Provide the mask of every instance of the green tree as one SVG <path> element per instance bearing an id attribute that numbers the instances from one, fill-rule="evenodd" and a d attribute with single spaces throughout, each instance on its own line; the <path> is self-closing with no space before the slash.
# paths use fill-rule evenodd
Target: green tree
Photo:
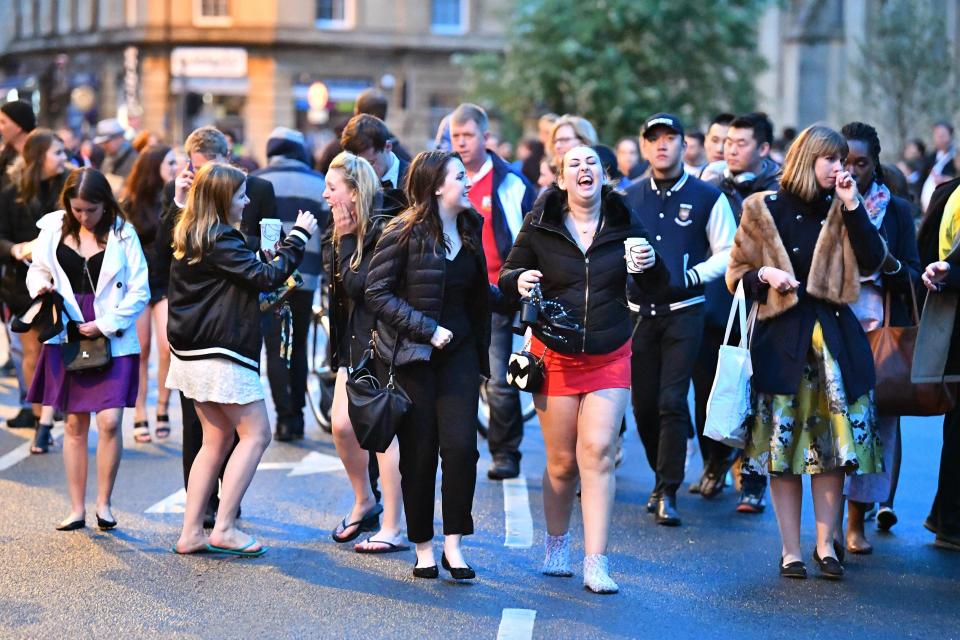
<path id="1" fill-rule="evenodd" d="M 953 116 L 954 77 L 951 71 L 952 47 L 947 35 L 942 3 L 935 0 L 884 0 L 868 25 L 869 38 L 861 39 L 859 49 L 862 60 L 856 71 L 862 94 L 862 101 L 882 129 L 895 135 L 898 145 L 898 154 L 902 151 L 908 138 L 928 129 L 936 121 Z"/>
<path id="2" fill-rule="evenodd" d="M 672 111 L 690 122 L 702 121 L 721 109 L 742 112 L 754 106 L 754 80 L 765 65 L 757 50 L 757 27 L 761 13 L 771 0 L 598 0 L 578 3 L 571 0 L 520 0 L 514 4 L 508 28 L 506 49 L 503 54 L 479 53 L 464 59 L 468 91 L 472 98 L 502 115 L 520 122 L 545 111 L 577 113 L 592 120 L 604 140 L 611 141 L 622 135 L 635 135 L 642 120 L 654 111 Z"/>

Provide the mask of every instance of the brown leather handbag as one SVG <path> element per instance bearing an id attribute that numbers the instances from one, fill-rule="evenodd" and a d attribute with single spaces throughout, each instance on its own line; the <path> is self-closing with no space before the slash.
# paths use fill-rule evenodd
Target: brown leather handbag
<path id="1" fill-rule="evenodd" d="M 910 286 L 913 325 L 904 327 L 890 327 L 891 291 L 887 291 L 885 295 L 883 326 L 866 333 L 873 353 L 876 372 L 876 385 L 875 394 L 878 413 L 882 415 L 901 416 L 934 416 L 941 415 L 953 409 L 956 401 L 953 385 L 941 382 L 915 384 L 911 382 L 911 370 L 920 321 L 915 290 Z"/>

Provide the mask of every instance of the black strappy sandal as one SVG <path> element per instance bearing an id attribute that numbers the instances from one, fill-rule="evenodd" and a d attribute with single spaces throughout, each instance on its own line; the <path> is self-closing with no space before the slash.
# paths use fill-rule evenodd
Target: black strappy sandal
<path id="1" fill-rule="evenodd" d="M 158 413 L 156 417 L 156 422 L 155 435 L 158 440 L 163 440 L 168 438 L 171 432 L 169 414 L 162 414 Z"/>
<path id="2" fill-rule="evenodd" d="M 39 424 L 37 428 L 33 442 L 30 449 L 30 453 L 35 455 L 48 453 L 49 447 L 53 445 L 54 441 L 51 433 L 52 425 Z"/>

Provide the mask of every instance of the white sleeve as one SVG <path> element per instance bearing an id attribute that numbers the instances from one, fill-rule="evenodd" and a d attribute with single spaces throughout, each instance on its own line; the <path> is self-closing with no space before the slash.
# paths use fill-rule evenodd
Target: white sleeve
<path id="1" fill-rule="evenodd" d="M 135 325 L 137 319 L 149 300 L 150 295 L 147 264 L 138 237 L 130 225 L 126 231 L 127 237 L 123 243 L 125 258 L 127 265 L 127 288 L 124 295 L 113 311 L 95 319 L 97 326 L 104 335 L 112 338 L 120 329 L 125 331 Z"/>
<path id="2" fill-rule="evenodd" d="M 690 268 L 685 276 L 688 286 L 709 282 L 724 276 L 737 225 L 733 213 L 726 195 L 720 194 L 711 211 L 706 226 L 706 230 L 711 250 L 711 256 L 706 260 Z"/>

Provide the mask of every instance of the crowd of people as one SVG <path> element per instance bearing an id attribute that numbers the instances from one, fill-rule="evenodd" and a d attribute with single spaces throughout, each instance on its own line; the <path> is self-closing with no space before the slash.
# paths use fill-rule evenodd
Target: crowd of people
<path id="1" fill-rule="evenodd" d="M 63 452 L 71 508 L 58 530 L 86 527 L 87 438 L 92 413 L 98 422 L 96 525 L 117 527 L 110 498 L 121 458 L 123 410 L 132 408 L 136 443 L 169 438 L 171 391 L 180 392 L 186 513 L 173 553 L 215 552 L 256 558 L 268 549 L 238 527 L 243 496 L 271 439 L 286 441 L 304 438 L 308 335 L 317 293 L 328 296 L 330 362 L 336 374 L 331 415 L 333 441 L 345 468 L 354 504 L 330 534 L 365 555 L 415 550 L 414 577 L 430 580 L 440 574 L 433 547 L 435 482 L 440 465 L 443 544 L 440 564 L 456 580 L 474 579 L 462 540 L 474 532 L 473 505 L 478 457 L 476 419 L 481 385 L 489 408 L 490 479 L 520 476 L 524 422 L 513 356 L 515 335 L 527 335 L 523 351 L 543 375 L 533 399 L 548 458 L 543 478 L 544 575 L 572 577 L 570 522 L 578 494 L 583 515 L 583 583 L 593 593 L 617 593 L 606 552 L 629 405 L 655 481 L 645 507 L 658 525 L 677 527 L 690 443 L 698 442 L 704 470 L 686 489 L 709 501 L 733 482 L 740 490 L 737 513 L 762 513 L 769 488 L 781 536 L 778 570 L 786 578 L 808 577 L 800 542 L 803 475 L 809 475 L 817 529 L 812 558 L 821 577 L 840 579 L 846 553 L 871 553 L 865 522 L 893 528 L 901 448 L 900 417 L 878 411 L 874 354 L 866 334 L 884 326 L 915 326 L 916 297 L 929 296 L 923 323 L 954 330 L 920 331 L 917 350 L 941 356 L 913 376 L 924 382 L 960 382 L 960 323 L 954 323 L 960 286 L 960 183 L 952 126 L 938 122 L 931 155 L 914 139 L 898 164 L 882 163 L 880 137 L 870 124 L 817 125 L 776 137 L 765 113 L 717 114 L 704 132 L 689 130 L 676 115 L 656 112 L 639 125 L 639 134 L 606 146 L 583 116 L 546 114 L 538 120 L 537 136 L 512 145 L 496 136 L 484 108 L 464 102 L 442 121 L 434 149 L 411 156 L 387 126 L 384 96 L 372 91 L 362 94 L 338 138 L 314 155 L 299 131 L 279 127 L 269 136 L 264 167 L 237 164 L 227 134 L 209 125 L 191 132 L 181 149 L 146 131 L 131 139 L 116 119 L 98 122 L 93 140 L 38 127 L 30 104 L 9 101 L 0 108 L 0 288 L 22 409 L 7 426 L 35 429 L 31 452 L 48 453 L 54 420 L 66 418 Z M 704 435 L 709 400 L 734 293 L 740 287 L 758 311 L 750 340 L 753 382 L 744 448 L 738 450 Z M 960 407 L 946 412 L 938 491 L 925 524 L 941 548 L 960 551 Z M 410 404 L 380 449 L 362 443 L 350 384 L 362 369 Z M 276 418 L 268 416 L 259 374 L 263 349 Z M 156 414 L 147 415 L 149 384 L 156 384 Z M 157 378 L 149 380 L 147 362 L 157 350 Z M 279 240 L 263 240 L 275 221 L 281 228 Z"/>

